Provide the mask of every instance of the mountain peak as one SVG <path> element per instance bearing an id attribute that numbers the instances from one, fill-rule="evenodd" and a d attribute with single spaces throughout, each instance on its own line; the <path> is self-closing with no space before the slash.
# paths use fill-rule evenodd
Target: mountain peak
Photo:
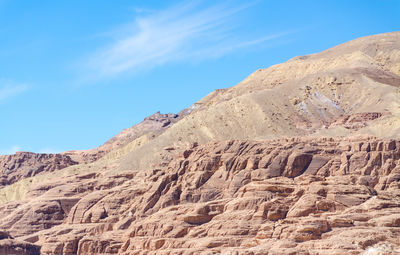
<path id="1" fill-rule="evenodd" d="M 157 112 L 132 127 L 125 129 L 98 148 L 85 151 L 73 151 L 56 154 L 19 153 L 0 157 L 1 186 L 0 191 L 0 229 L 7 229 L 0 242 L 0 253 L 19 250 L 24 254 L 34 254 L 21 247 L 28 247 L 43 254 L 306 254 L 360 254 L 379 250 L 393 255 L 399 251 L 400 197 L 400 32 L 395 32 L 360 38 L 318 53 L 293 58 L 287 62 L 256 71 L 236 86 L 215 91 L 178 114 Z"/>

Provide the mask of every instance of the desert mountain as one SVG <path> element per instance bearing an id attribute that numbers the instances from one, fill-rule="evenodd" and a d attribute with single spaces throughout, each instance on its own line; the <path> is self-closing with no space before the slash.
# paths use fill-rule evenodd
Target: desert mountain
<path id="1" fill-rule="evenodd" d="M 171 125 L 179 120 L 187 114 L 188 108 L 177 114 L 162 114 L 158 112 L 146 118 L 140 123 L 122 131 L 101 146 L 90 150 L 82 151 L 68 151 L 63 153 L 55 154 L 24 152 L 18 152 L 13 155 L 0 155 L 0 187 L 8 185 L 25 178 L 34 176 L 43 172 L 51 172 L 68 167 L 73 165 L 94 162 L 108 153 L 117 149 L 125 146 L 136 140 L 137 141 L 123 150 L 129 150 L 132 146 L 141 145 L 141 140 L 146 141 L 157 136 L 167 129 Z"/>
<path id="2" fill-rule="evenodd" d="M 399 118 L 400 96 L 400 33 L 390 33 L 355 40 L 314 55 L 297 57 L 287 62 L 262 70 L 258 70 L 238 85 L 228 89 L 215 91 L 196 104 L 199 108 L 153 141 L 131 152 L 122 164 L 123 169 L 136 168 L 147 168 L 158 159 L 159 150 L 167 146 L 180 146 L 187 143 L 196 142 L 221 141 L 229 139 L 247 139 L 257 140 L 296 136 L 328 136 L 335 137 L 342 136 L 369 135 L 388 138 L 398 134 L 400 126 Z"/>
<path id="3" fill-rule="evenodd" d="M 316 54 L 294 58 L 284 63 L 256 71 L 236 86 L 215 91 L 179 114 L 156 114 L 146 118 L 143 122 L 123 131 L 100 147 L 86 151 L 73 151 L 57 154 L 40 154 L 21 152 L 14 155 L 0 156 L 0 230 L 0 253 L 29 254 L 58 254 L 358 254 L 400 254 L 400 89 L 400 31 L 357 39 Z"/>

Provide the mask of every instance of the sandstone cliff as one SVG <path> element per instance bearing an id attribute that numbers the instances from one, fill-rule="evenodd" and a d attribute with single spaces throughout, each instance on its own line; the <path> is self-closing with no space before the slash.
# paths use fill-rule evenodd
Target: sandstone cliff
<path id="1" fill-rule="evenodd" d="M 396 32 L 357 39 L 317 54 L 297 57 L 285 63 L 257 71 L 236 86 L 216 91 L 177 115 L 157 113 L 132 128 L 125 130 L 102 146 L 88 151 L 72 151 L 54 155 L 26 153 L 0 157 L 0 167 L 3 187 L 0 187 L 0 228 L 7 231 L 4 241 L 0 240 L 0 253 L 7 253 L 17 247 L 21 254 L 35 254 L 38 248 L 44 254 L 400 254 L 400 89 L 400 33 Z"/>
<path id="2" fill-rule="evenodd" d="M 239 254 L 284 254 L 294 253 L 311 254 L 358 254 L 374 246 L 394 251 L 400 247 L 400 164 L 400 140 L 379 140 L 374 138 L 340 139 L 336 140 L 331 138 L 307 139 L 294 139 L 253 142 L 245 141 L 216 142 L 189 148 L 165 167 L 144 171 L 134 171 L 115 174 L 111 171 L 76 176 L 39 185 L 32 189 L 26 201 L 6 204 L 0 207 L 0 213 L 7 216 L 0 221 L 0 227 L 8 230 L 19 240 L 41 244 L 41 254 L 170 254 L 239 252 Z"/>
<path id="3" fill-rule="evenodd" d="M 171 126 L 187 114 L 187 108 L 178 114 L 162 114 L 158 112 L 146 118 L 140 123 L 122 131 L 101 146 L 90 150 L 82 151 L 71 151 L 55 154 L 24 152 L 18 152 L 12 155 L 0 155 L 0 187 L 9 185 L 27 177 L 31 177 L 43 172 L 51 172 L 65 168 L 72 165 L 90 163 L 95 161 L 101 158 L 109 152 L 122 148 L 138 138 L 145 137 L 149 139 L 148 137 L 154 138 Z"/>

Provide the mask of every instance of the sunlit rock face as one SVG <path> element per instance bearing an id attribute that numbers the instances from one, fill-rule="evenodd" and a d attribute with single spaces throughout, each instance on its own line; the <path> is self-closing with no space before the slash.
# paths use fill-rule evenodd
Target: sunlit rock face
<path id="1" fill-rule="evenodd" d="M 240 84 L 229 89 L 217 90 L 177 115 L 156 113 L 137 125 L 123 131 L 102 146 L 89 151 L 73 151 L 56 154 L 19 153 L 0 157 L 2 184 L 0 191 L 0 230 L 0 254 L 39 254 L 70 254 L 395 254 L 400 253 L 400 140 L 398 133 L 400 126 L 400 33 L 396 32 L 358 39 L 317 54 L 295 58 L 285 63 L 255 72 Z"/>

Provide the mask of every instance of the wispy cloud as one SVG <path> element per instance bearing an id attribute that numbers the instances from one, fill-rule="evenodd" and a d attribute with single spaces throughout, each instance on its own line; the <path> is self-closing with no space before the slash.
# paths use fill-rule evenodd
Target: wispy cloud
<path id="1" fill-rule="evenodd" d="M 205 7 L 199 2 L 190 2 L 185 4 L 176 5 L 164 10 L 152 12 L 145 11 L 144 15 L 137 17 L 131 24 L 125 24 L 107 34 L 113 39 L 110 44 L 93 53 L 83 60 L 83 64 L 80 68 L 84 70 L 85 78 L 97 80 L 112 78 L 124 74 L 129 74 L 146 69 L 150 69 L 165 64 L 178 61 L 197 60 L 220 57 L 240 48 L 250 47 L 285 35 L 285 33 L 264 35 L 252 38 L 248 35 L 237 34 L 238 23 L 235 19 L 238 13 L 253 4 L 236 6 L 225 4 L 221 4 Z"/>
<path id="2" fill-rule="evenodd" d="M 0 103 L 8 99 L 26 91 L 28 88 L 29 87 L 25 84 L 23 84 L 17 83 L 11 80 L 5 79 L 0 79 Z"/>
<path id="3" fill-rule="evenodd" d="M 9 155 L 14 154 L 18 151 L 21 151 L 21 147 L 17 145 L 13 145 L 15 146 L 11 146 L 11 147 L 6 149 L 0 150 L 0 155 Z"/>

